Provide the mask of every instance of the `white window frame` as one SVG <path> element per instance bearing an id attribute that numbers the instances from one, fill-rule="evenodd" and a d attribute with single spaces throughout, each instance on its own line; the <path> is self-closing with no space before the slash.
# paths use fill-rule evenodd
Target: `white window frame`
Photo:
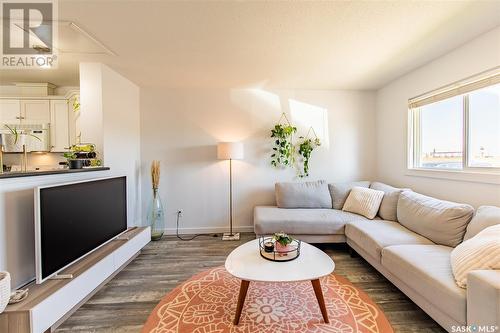
<path id="1" fill-rule="evenodd" d="M 476 182 L 496 184 L 500 184 L 500 168 L 496 167 L 469 167 L 469 148 L 470 140 L 469 135 L 470 131 L 469 126 L 469 94 L 472 92 L 490 85 L 496 84 L 500 71 L 499 67 L 495 69 L 453 84 L 419 96 L 409 100 L 408 115 L 408 126 L 407 175 Z M 462 169 L 430 168 L 425 168 L 418 165 L 420 161 L 421 143 L 421 132 L 420 115 L 422 106 L 431 104 L 439 100 L 455 97 L 462 95 L 463 103 L 462 113 L 463 117 Z M 464 88 L 467 84 L 474 84 L 480 80 L 482 81 L 491 79 L 491 84 L 484 85 L 476 89 Z M 413 103 L 417 103 L 422 100 L 429 101 L 419 107 L 412 106 Z M 445 97 L 436 97 L 436 101 L 432 101 L 433 97 L 440 94 L 447 96 Z"/>

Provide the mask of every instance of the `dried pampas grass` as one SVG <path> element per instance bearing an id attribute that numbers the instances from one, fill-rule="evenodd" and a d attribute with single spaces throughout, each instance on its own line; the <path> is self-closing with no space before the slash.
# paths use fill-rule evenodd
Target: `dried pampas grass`
<path id="1" fill-rule="evenodd" d="M 158 189 L 159 185 L 160 177 L 160 161 L 156 160 L 154 160 L 151 165 L 151 174 L 152 186 L 154 190 Z"/>

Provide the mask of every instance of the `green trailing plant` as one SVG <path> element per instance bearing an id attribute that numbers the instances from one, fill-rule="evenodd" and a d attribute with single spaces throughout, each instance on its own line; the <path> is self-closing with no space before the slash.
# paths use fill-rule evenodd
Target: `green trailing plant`
<path id="1" fill-rule="evenodd" d="M 311 155 L 314 149 L 321 145 L 321 141 L 317 138 L 313 139 L 301 137 L 299 138 L 303 140 L 299 144 L 298 154 L 302 157 L 302 170 L 299 171 L 299 177 L 303 178 L 309 176 L 309 163 Z"/>
<path id="2" fill-rule="evenodd" d="M 280 233 L 275 233 L 273 236 L 273 240 L 278 243 L 282 245 L 282 246 L 286 246 L 292 243 L 293 239 L 292 237 L 283 232 L 278 232 Z"/>
<path id="3" fill-rule="evenodd" d="M 293 141 L 293 134 L 297 132 L 297 128 L 291 125 L 276 124 L 271 131 L 271 138 L 275 139 L 274 143 L 273 152 L 271 156 L 271 165 L 275 167 L 285 167 L 292 166 L 294 162 L 294 155 L 295 151 Z"/>

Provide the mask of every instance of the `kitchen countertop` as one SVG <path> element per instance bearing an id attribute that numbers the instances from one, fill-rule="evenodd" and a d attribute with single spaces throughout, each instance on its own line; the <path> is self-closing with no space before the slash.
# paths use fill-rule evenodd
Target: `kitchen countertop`
<path id="1" fill-rule="evenodd" d="M 65 174 L 85 172 L 100 171 L 105 171 L 111 169 L 108 167 L 90 167 L 92 168 L 74 169 L 63 169 L 51 170 L 39 171 L 17 172 L 8 172 L 0 173 L 0 179 L 23 177 L 40 176 L 50 175 L 57 174 Z"/>

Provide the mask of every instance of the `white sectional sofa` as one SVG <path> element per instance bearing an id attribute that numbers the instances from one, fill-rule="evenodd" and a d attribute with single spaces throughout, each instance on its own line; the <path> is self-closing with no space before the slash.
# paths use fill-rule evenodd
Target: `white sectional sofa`
<path id="1" fill-rule="evenodd" d="M 467 289 L 460 288 L 455 282 L 450 261 L 450 252 L 465 239 L 470 238 L 489 225 L 500 224 L 500 208 L 491 207 L 486 223 L 481 215 L 473 217 L 474 209 L 468 205 L 449 202 L 421 195 L 406 189 L 399 189 L 380 183 L 360 182 L 336 184 L 328 184 L 321 182 L 275 184 L 277 206 L 257 206 L 254 211 L 254 227 L 256 235 L 267 235 L 282 231 L 308 242 L 345 242 L 449 332 L 456 332 L 468 325 L 493 329 L 500 326 L 500 270 L 480 270 L 469 272 Z M 385 192 L 377 217 L 373 220 L 340 210 L 353 186 L 370 187 Z M 326 204 L 327 195 L 330 203 Z"/>

